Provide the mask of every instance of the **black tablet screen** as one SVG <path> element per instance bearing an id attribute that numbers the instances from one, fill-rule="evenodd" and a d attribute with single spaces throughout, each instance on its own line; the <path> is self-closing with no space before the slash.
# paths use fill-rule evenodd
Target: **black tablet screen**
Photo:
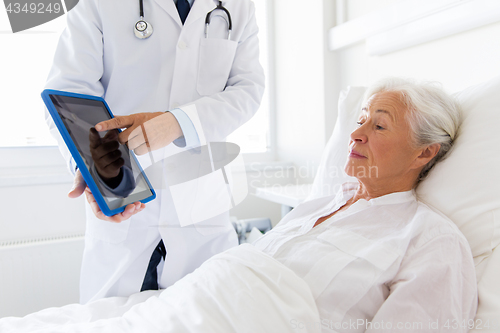
<path id="1" fill-rule="evenodd" d="M 93 127 L 99 122 L 112 119 L 104 103 L 100 101 L 59 95 L 49 95 L 57 111 L 90 173 L 111 210 L 150 197 L 152 192 L 135 160 L 126 146 L 118 143 L 117 138 L 117 130 L 112 130 L 116 133 L 106 131 L 97 133 Z M 123 161 L 117 162 L 116 156 L 120 156 Z M 115 165 L 109 161 L 116 161 Z"/>

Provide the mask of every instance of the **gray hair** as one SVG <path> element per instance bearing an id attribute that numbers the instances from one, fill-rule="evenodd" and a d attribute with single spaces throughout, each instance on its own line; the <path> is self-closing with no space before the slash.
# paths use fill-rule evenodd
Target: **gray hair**
<path id="1" fill-rule="evenodd" d="M 411 130 L 410 140 L 415 148 L 422 148 L 436 143 L 440 144 L 440 149 L 435 157 L 425 165 L 418 176 L 417 183 L 426 178 L 429 172 L 436 163 L 444 159 L 450 150 L 457 136 L 459 127 L 461 123 L 461 108 L 459 103 L 451 96 L 443 90 L 441 84 L 434 82 L 418 82 L 409 79 L 395 78 L 388 78 L 380 81 L 371 86 L 365 94 L 365 102 L 373 95 L 380 92 L 395 92 L 400 94 L 401 101 L 407 106 L 409 112 L 407 120 Z"/>

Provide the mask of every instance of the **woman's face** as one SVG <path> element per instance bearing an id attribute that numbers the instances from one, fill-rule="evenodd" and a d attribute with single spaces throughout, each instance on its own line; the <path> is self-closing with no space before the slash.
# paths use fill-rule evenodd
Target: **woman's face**
<path id="1" fill-rule="evenodd" d="M 351 133 L 349 146 L 350 150 L 345 169 L 347 174 L 357 178 L 361 181 L 365 180 L 379 182 L 385 184 L 410 180 L 415 181 L 420 169 L 415 162 L 422 151 L 413 148 L 411 144 L 410 128 L 406 120 L 408 111 L 400 99 L 399 93 L 391 92 L 381 92 L 372 96 L 367 102 L 358 121 L 358 127 Z"/>

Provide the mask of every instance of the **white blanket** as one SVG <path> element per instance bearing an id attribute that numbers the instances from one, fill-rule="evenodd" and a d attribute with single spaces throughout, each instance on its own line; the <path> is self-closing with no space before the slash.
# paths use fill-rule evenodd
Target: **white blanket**
<path id="1" fill-rule="evenodd" d="M 22 318 L 5 318 L 0 320 L 0 332 L 149 332 L 283 332 L 320 332 L 319 317 L 314 299 L 307 284 L 288 268 L 250 245 L 245 244 L 213 257 L 196 270 L 165 290 L 139 293 L 128 297 L 115 297 L 101 300 L 85 305 L 74 304 L 58 308 L 49 308 Z"/>

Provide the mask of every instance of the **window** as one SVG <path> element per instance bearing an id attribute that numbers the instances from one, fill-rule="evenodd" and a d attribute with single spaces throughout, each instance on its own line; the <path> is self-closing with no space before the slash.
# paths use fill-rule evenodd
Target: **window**
<path id="1" fill-rule="evenodd" d="M 56 141 L 51 136 L 45 123 L 45 113 L 40 94 L 43 89 L 52 61 L 59 36 L 66 25 L 66 15 L 62 16 L 54 20 L 28 30 L 12 34 L 6 11 L 0 9 L 0 44 L 2 48 L 0 55 L 0 70 L 2 77 L 0 84 L 0 105 L 4 127 L 0 134 L 0 147 L 49 146 L 56 145 Z M 260 109 L 254 117 L 229 137 L 228 140 L 239 144 L 243 153 L 267 152 L 269 145 L 269 135 L 270 101 L 266 90 Z M 269 78 L 268 43 L 267 5 L 266 0 L 255 0 L 258 24 L 260 29 L 259 37 L 261 54 L 260 59 L 266 73 L 266 82 Z"/>
<path id="2" fill-rule="evenodd" d="M 270 68 L 269 39 L 268 10 L 269 0 L 254 0 L 256 8 L 256 15 L 257 23 L 259 27 L 260 61 L 266 76 L 266 89 L 259 109 L 255 116 L 228 137 L 228 140 L 239 144 L 243 153 L 262 153 L 268 151 L 270 144 L 270 108 L 271 102 L 269 98 L 270 76 Z"/>
<path id="3" fill-rule="evenodd" d="M 43 105 L 40 94 L 43 89 L 50 67 L 58 38 L 66 24 L 65 15 L 37 27 L 24 31 L 15 34 L 11 33 L 11 27 L 5 10 L 0 10 L 0 44 L 2 48 L 0 55 L 0 71 L 2 75 L 0 82 L 0 108 L 4 125 L 0 135 L 0 146 L 6 147 L 55 145 L 56 141 L 51 137 L 45 122 L 45 117 Z"/>

